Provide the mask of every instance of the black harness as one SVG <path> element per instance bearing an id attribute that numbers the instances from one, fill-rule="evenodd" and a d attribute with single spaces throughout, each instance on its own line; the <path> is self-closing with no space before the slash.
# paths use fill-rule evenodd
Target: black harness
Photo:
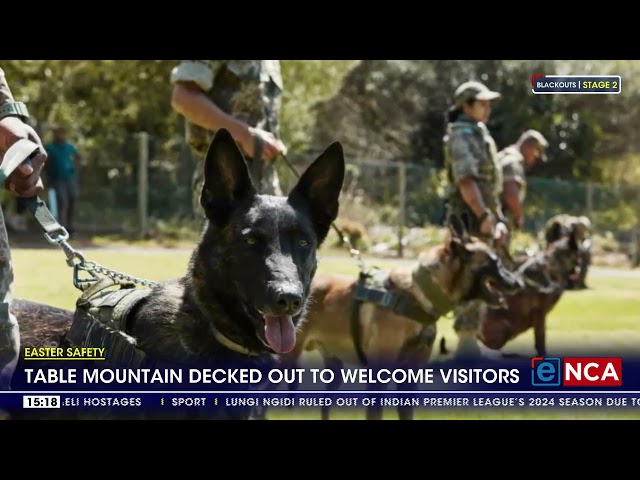
<path id="1" fill-rule="evenodd" d="M 388 272 L 379 270 L 375 272 L 361 270 L 352 300 L 352 306 L 350 328 L 353 342 L 358 358 L 363 365 L 367 365 L 367 359 L 362 347 L 362 331 L 360 317 L 360 307 L 365 303 L 370 303 L 378 305 L 393 312 L 394 314 L 408 318 L 424 326 L 418 337 L 423 337 L 425 329 L 434 325 L 437 320 L 452 310 L 454 305 L 451 300 L 433 280 L 430 272 L 419 268 L 413 272 L 412 278 L 415 285 L 431 303 L 431 307 L 427 307 L 418 300 L 411 294 L 393 285 Z"/>
<path id="2" fill-rule="evenodd" d="M 138 368 L 143 366 L 150 367 L 152 362 L 144 352 L 136 346 L 134 338 L 129 335 L 130 326 L 128 322 L 129 315 L 137 304 L 148 296 L 152 289 L 147 288 L 136 288 L 135 284 L 116 280 L 108 277 L 104 277 L 88 288 L 77 301 L 72 325 L 65 337 L 64 341 L 71 346 L 78 347 L 104 347 L 106 363 L 125 367 Z"/>

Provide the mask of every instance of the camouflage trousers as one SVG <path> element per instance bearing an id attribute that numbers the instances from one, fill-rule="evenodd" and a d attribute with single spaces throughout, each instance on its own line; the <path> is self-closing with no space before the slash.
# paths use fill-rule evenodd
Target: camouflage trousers
<path id="1" fill-rule="evenodd" d="M 0 207 L 0 390 L 8 390 L 10 386 L 11 381 L 18 359 L 20 344 L 19 330 L 17 320 L 11 312 L 12 293 L 14 276 L 12 267 L 11 254 L 9 246 L 8 237 L 3 214 Z"/>
<path id="2" fill-rule="evenodd" d="M 486 308 L 486 303 L 481 300 L 471 300 L 466 302 L 461 303 L 455 307 L 454 312 L 455 317 L 453 327 L 456 332 L 467 331 L 471 331 L 475 332 L 480 324 L 480 320 Z"/>
<path id="3" fill-rule="evenodd" d="M 566 290 L 577 290 L 581 289 L 588 288 L 586 284 L 586 278 L 591 261 L 591 255 L 590 250 L 581 250 L 578 255 L 579 262 L 580 266 L 580 271 L 579 278 L 575 280 L 567 279 L 566 286 Z"/>
<path id="4" fill-rule="evenodd" d="M 485 313 L 487 306 L 483 300 L 475 299 L 459 303 L 454 309 L 454 320 L 453 327 L 458 336 L 459 343 L 457 349 L 456 356 L 462 357 L 467 355 L 471 356 L 480 355 L 480 351 L 476 341 L 476 333 L 482 317 Z M 454 208 L 449 205 L 445 213 L 448 220 L 452 214 L 463 220 L 469 234 L 477 237 L 492 245 L 493 241 L 480 233 L 478 224 L 474 216 L 469 210 Z M 496 252 L 499 256 L 503 257 L 503 252 L 499 248 Z"/>
<path id="5" fill-rule="evenodd" d="M 259 193 L 279 196 L 283 194 L 280 185 L 275 162 L 276 161 L 256 163 L 253 159 L 247 159 L 250 173 L 254 184 Z M 192 206 L 194 215 L 200 217 L 204 215 L 201 205 L 200 200 L 201 193 L 204 182 L 204 167 L 206 152 L 193 149 L 194 153 L 199 160 L 192 179 Z"/>

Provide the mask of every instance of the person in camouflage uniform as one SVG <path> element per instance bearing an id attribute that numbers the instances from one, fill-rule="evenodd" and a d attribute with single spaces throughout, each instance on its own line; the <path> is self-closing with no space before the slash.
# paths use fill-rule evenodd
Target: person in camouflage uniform
<path id="1" fill-rule="evenodd" d="M 500 93 L 492 91 L 480 82 L 470 81 L 459 86 L 454 95 L 454 104 L 448 113 L 446 133 L 444 139 L 444 150 L 445 164 L 449 184 L 447 198 L 446 218 L 449 222 L 453 214 L 463 221 L 470 234 L 478 237 L 492 244 L 505 242 L 508 232 L 502 213 L 500 202 L 500 196 L 502 189 L 502 171 L 497 160 L 497 147 L 485 124 L 490 116 L 492 102 L 501 97 Z M 455 309 L 454 328 L 458 336 L 457 356 L 480 355 L 480 351 L 476 341 L 476 332 L 485 304 L 480 299 L 458 305 Z"/>
<path id="2" fill-rule="evenodd" d="M 17 321 L 11 310 L 13 283 L 14 279 L 11 256 L 7 233 L 2 211 L 0 208 L 0 390 L 8 390 L 17 363 L 20 348 L 19 329 Z M 0 159 L 13 144 L 20 139 L 29 139 L 39 145 L 41 153 L 32 159 L 31 164 L 18 167 L 6 181 L 4 187 L 18 196 L 29 198 L 35 196 L 43 190 L 43 184 L 40 175 L 46 159 L 46 154 L 41 141 L 34 129 L 25 122 L 25 116 L 4 113 L 0 113 Z M 3 71 L 0 67 L 0 112 L 2 107 L 15 102 Z"/>
<path id="3" fill-rule="evenodd" d="M 524 223 L 524 216 L 522 210 L 522 203 L 526 196 L 526 172 L 539 160 L 543 162 L 547 161 L 546 151 L 548 143 L 544 136 L 536 130 L 526 130 L 519 138 L 516 143 L 505 148 L 498 153 L 498 160 L 502 168 L 503 182 L 503 187 L 501 199 L 503 211 L 507 218 L 509 231 L 522 230 Z"/>
<path id="4" fill-rule="evenodd" d="M 203 214 L 200 204 L 200 193 L 204 179 L 203 170 L 206 151 L 213 135 L 220 128 L 226 128 L 238 143 L 246 157 L 253 181 L 261 194 L 282 195 L 276 170 L 275 159 L 286 152 L 284 144 L 278 139 L 281 98 L 283 87 L 279 60 L 183 60 L 172 70 L 170 79 L 173 86 L 171 106 L 187 120 L 187 132 L 188 142 L 199 162 L 193 180 L 193 209 L 198 216 Z"/>
<path id="5" fill-rule="evenodd" d="M 546 246 L 565 236 L 572 234 L 574 235 L 579 246 L 580 272 L 578 278 L 568 278 L 565 288 L 569 290 L 576 289 L 585 289 L 589 287 L 586 284 L 586 277 L 591 261 L 591 222 L 587 216 L 576 216 L 568 214 L 559 214 L 550 218 L 545 225 L 543 232 Z"/>

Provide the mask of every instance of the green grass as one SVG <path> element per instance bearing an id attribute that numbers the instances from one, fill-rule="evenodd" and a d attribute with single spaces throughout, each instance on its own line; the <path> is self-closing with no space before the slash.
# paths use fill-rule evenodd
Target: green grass
<path id="1" fill-rule="evenodd" d="M 548 318 L 547 341 L 549 355 L 563 355 L 576 346 L 596 353 L 600 351 L 640 352 L 640 274 L 623 278 L 592 274 L 588 280 L 592 288 L 586 291 L 566 292 Z M 65 308 L 73 309 L 80 292 L 72 284 L 73 269 L 67 266 L 62 251 L 57 248 L 39 249 L 13 249 L 12 253 L 15 275 L 14 297 L 27 299 Z M 119 251 L 98 249 L 82 251 L 87 259 L 127 274 L 156 281 L 160 281 L 181 276 L 186 270 L 190 252 L 185 250 L 131 249 Z M 630 410 L 560 410 L 546 411 L 524 410 L 435 410 L 417 409 L 416 418 L 425 419 L 640 419 L 640 414 Z M 335 258 L 332 251 L 325 251 L 318 270 L 326 272 L 356 275 L 359 268 L 350 257 Z M 313 409 L 290 410 L 275 409 L 269 413 L 272 419 L 320 419 L 320 411 Z M 508 344 L 505 350 L 533 357 L 533 334 L 530 330 Z M 442 318 L 438 324 L 438 336 L 444 336 L 450 349 L 455 349 L 456 338 L 450 318 Z M 364 410 L 333 411 L 333 417 L 337 419 L 364 419 Z M 390 267 L 394 260 L 374 260 L 365 257 L 368 266 Z M 398 418 L 394 410 L 386 409 L 385 420 Z"/>

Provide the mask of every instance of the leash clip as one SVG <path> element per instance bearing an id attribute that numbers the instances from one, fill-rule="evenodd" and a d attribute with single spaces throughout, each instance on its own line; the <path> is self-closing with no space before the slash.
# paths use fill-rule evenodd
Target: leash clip
<path id="1" fill-rule="evenodd" d="M 74 270 L 73 281 L 74 286 L 79 290 L 83 291 L 90 285 L 101 279 L 92 269 L 87 269 L 83 262 L 80 262 L 73 265 Z M 90 274 L 91 278 L 80 278 L 80 271 L 86 272 Z"/>
<path id="2" fill-rule="evenodd" d="M 59 244 L 69 239 L 69 233 L 64 227 L 60 226 L 61 227 L 57 229 L 53 232 L 57 234 L 53 238 L 49 232 L 45 232 L 44 235 L 46 239 L 49 243 L 55 244 Z"/>

